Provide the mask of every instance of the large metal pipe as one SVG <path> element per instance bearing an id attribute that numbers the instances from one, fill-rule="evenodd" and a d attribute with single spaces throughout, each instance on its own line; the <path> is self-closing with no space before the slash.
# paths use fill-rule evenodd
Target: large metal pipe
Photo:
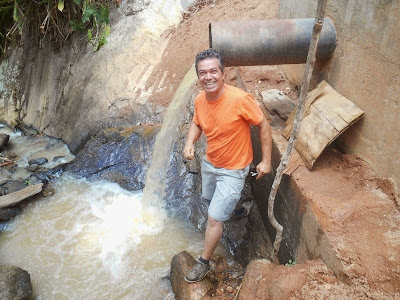
<path id="1" fill-rule="evenodd" d="M 270 20 L 237 21 L 225 22 L 214 22 L 209 24 L 209 43 L 210 47 L 220 52 L 224 59 L 226 66 L 274 65 L 283 64 L 301 64 L 306 62 L 309 47 L 315 20 L 313 17 L 309 19 L 292 19 Z M 316 60 L 320 62 L 327 62 L 332 56 L 336 46 L 336 30 L 331 18 L 325 18 L 317 49 L 317 55 Z"/>

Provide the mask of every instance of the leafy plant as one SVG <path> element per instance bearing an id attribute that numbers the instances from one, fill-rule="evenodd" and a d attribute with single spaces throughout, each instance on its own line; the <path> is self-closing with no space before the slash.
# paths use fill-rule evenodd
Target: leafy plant
<path id="1" fill-rule="evenodd" d="M 30 179 L 26 179 L 24 183 L 26 184 L 24 185 L 29 185 L 31 183 Z"/>
<path id="2" fill-rule="evenodd" d="M 290 258 L 288 262 L 288 263 L 285 264 L 285 266 L 290 266 L 288 267 L 296 265 L 296 262 L 291 260 Z"/>
<path id="3" fill-rule="evenodd" d="M 67 40 L 69 36 L 73 31 L 86 32 L 88 42 L 94 45 L 94 51 L 98 50 L 107 43 L 107 38 L 110 34 L 109 15 L 109 7 L 112 2 L 119 3 L 119 1 L 113 0 L 9 0 L 0 0 L 0 47 L 3 54 L 8 45 L 16 43 L 21 35 L 25 34 L 29 34 L 30 38 L 38 41 L 41 47 L 47 38 L 54 47 L 58 47 Z"/>
<path id="4" fill-rule="evenodd" d="M 82 11 L 82 15 L 80 20 L 71 20 L 70 24 L 73 30 L 83 32 L 87 24 L 91 24 L 87 31 L 87 36 L 88 42 L 94 45 L 94 49 L 95 51 L 99 50 L 101 46 L 107 44 L 107 38 L 110 33 L 109 16 L 109 7 L 99 4 L 94 3 L 89 0 L 73 0 L 76 4 L 81 6 Z"/>

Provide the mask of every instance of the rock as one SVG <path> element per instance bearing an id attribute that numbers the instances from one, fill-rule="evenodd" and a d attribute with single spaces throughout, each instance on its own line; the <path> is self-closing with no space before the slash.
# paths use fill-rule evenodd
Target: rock
<path id="1" fill-rule="evenodd" d="M 152 125 L 137 126 L 124 128 L 109 128 L 102 131 L 88 142 L 78 154 L 73 162 L 67 166 L 66 170 L 71 173 L 87 178 L 94 179 L 103 179 L 117 183 L 122 187 L 129 190 L 140 190 L 144 188 L 146 175 L 151 159 L 156 135 L 161 127 Z"/>
<path id="2" fill-rule="evenodd" d="M 49 182 L 56 178 L 59 178 L 64 172 L 65 167 L 66 169 L 67 163 L 62 163 L 53 168 L 41 168 L 31 175 L 31 179 L 32 178 L 36 181 L 40 181 L 44 183 Z"/>
<path id="3" fill-rule="evenodd" d="M 47 197 L 53 195 L 55 193 L 55 189 L 49 184 L 47 184 L 45 188 L 42 191 L 44 197 Z"/>
<path id="4" fill-rule="evenodd" d="M 53 162 L 61 161 L 61 160 L 65 159 L 65 156 L 56 156 L 53 158 Z"/>
<path id="5" fill-rule="evenodd" d="M 48 162 L 47 158 L 38 158 L 36 159 L 32 159 L 28 161 L 29 166 L 30 165 L 34 165 L 34 164 L 38 165 L 42 165 Z"/>
<path id="6" fill-rule="evenodd" d="M 28 166 L 27 169 L 29 172 L 34 172 L 38 170 L 39 169 L 39 165 L 37 164 L 32 164 Z"/>
<path id="7" fill-rule="evenodd" d="M 20 268 L 12 266 L 0 266 L 0 299 L 5 300 L 28 300 L 32 294 L 32 288 L 30 280 L 30 276 L 28 272 Z"/>
<path id="8" fill-rule="evenodd" d="M 9 138 L 10 136 L 6 134 L 0 134 L 0 150 L 2 150 L 6 148 L 8 144 Z"/>
<path id="9" fill-rule="evenodd" d="M 2 190 L 3 188 L 6 192 L 6 194 L 14 193 L 15 192 L 23 189 L 27 186 L 26 185 L 24 180 L 7 180 L 6 182 L 2 184 Z"/>
<path id="10" fill-rule="evenodd" d="M 273 248 L 263 221 L 262 221 L 257 203 L 254 201 L 253 205 L 251 208 L 250 213 L 246 220 L 238 223 L 239 225 L 245 223 L 245 227 L 247 230 L 243 237 L 242 241 L 236 248 L 234 253 L 235 255 L 235 259 L 243 265 L 246 266 L 251 260 L 256 259 L 269 259 Z"/>
<path id="11" fill-rule="evenodd" d="M 23 123 L 44 133 L 64 140 L 73 152 L 78 151 L 83 143 L 107 126 L 126 126 L 140 122 L 161 121 L 160 116 L 154 114 L 146 104 L 150 89 L 156 92 L 157 86 L 150 75 L 152 68 L 163 61 L 160 45 L 167 42 L 166 34 L 181 21 L 181 1 L 160 0 L 156 1 L 144 0 L 135 0 L 119 1 L 121 7 L 110 9 L 110 25 L 117 33 L 117 41 L 108 44 L 107 51 L 93 53 L 84 40 L 78 34 L 72 38 L 70 46 L 80 50 L 71 57 L 71 51 L 65 47 L 55 54 L 50 44 L 45 47 L 36 48 L 30 39 L 21 41 L 21 45 L 2 66 L 1 71 L 2 76 L 1 97 L 0 118 L 8 120 L 9 125 L 17 124 L 23 116 Z M 157 30 L 145 25 L 158 19 Z M 112 77 L 102 69 L 118 69 Z M 120 48 L 136 50 L 131 53 L 120 52 Z M 102 61 L 103 68 L 92 68 Z M 134 15 L 143 9 L 150 11 Z M 38 107 L 43 113 L 38 117 Z M 119 55 L 108 55 L 117 51 Z M 25 105 L 20 105 L 21 101 L 25 101 Z M 128 71 L 129 78 L 125 77 Z M 53 95 L 48 97 L 42 95 Z M 168 7 L 168 12 L 164 7 Z"/>
<path id="12" fill-rule="evenodd" d="M 261 92 L 262 100 L 263 103 L 269 112 L 273 114 L 277 114 L 284 120 L 286 120 L 293 110 L 296 105 L 291 99 L 282 92 L 276 89 L 272 89 Z"/>
<path id="13" fill-rule="evenodd" d="M 18 215 L 21 211 L 22 210 L 18 207 L 8 207 L 4 208 L 1 208 L 0 211 L 0 222 L 7 222 L 9 221 Z"/>
<path id="14" fill-rule="evenodd" d="M 191 300 L 200 299 L 208 293 L 213 287 L 213 285 L 207 276 L 200 282 L 192 283 L 187 283 L 184 279 L 185 274 L 193 267 L 195 263 L 195 259 L 191 255 L 185 251 L 182 252 L 174 256 L 171 263 L 171 267 L 170 278 L 173 292 L 174 292 L 176 300 Z"/>
<path id="15" fill-rule="evenodd" d="M 271 263 L 271 261 L 263 259 L 264 260 L 254 260 L 249 263 L 246 269 L 245 275 L 243 279 L 242 286 L 241 291 L 240 289 L 239 299 L 256 299 L 256 294 L 258 297 L 261 293 L 263 296 L 261 299 L 270 299 L 267 292 L 263 291 L 268 287 L 261 286 L 263 282 L 264 278 L 274 277 L 273 271 L 276 266 L 275 264 Z"/>

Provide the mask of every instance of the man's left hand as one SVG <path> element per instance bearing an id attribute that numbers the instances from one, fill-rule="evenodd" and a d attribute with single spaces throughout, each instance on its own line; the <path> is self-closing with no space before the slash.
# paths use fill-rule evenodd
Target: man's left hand
<path id="1" fill-rule="evenodd" d="M 268 174 L 271 170 L 271 165 L 270 163 L 261 161 L 257 166 L 256 169 L 258 173 L 256 180 L 260 179 L 261 178 L 266 174 Z"/>

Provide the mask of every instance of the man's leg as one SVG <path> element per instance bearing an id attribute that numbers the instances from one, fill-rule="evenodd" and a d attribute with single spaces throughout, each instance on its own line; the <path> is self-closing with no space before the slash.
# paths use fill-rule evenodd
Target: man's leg
<path id="1" fill-rule="evenodd" d="M 208 176 L 204 175 L 208 173 L 206 169 L 210 168 L 213 179 L 211 185 L 213 190 L 212 198 L 208 212 L 208 223 L 205 235 L 205 246 L 202 255 L 194 266 L 185 277 L 185 280 L 189 282 L 196 282 L 202 280 L 209 271 L 210 270 L 209 261 L 221 238 L 223 229 L 222 222 L 228 220 L 240 198 L 240 195 L 244 185 L 245 178 L 249 170 L 249 166 L 240 170 L 228 170 L 220 168 L 214 168 L 211 164 L 204 160 L 202 167 L 203 189 L 203 197 L 205 197 L 205 190 L 211 190 L 203 188 L 209 184 L 205 184 L 205 180 Z"/>
<path id="2" fill-rule="evenodd" d="M 208 223 L 205 234 L 205 246 L 203 252 L 201 256 L 194 266 L 188 273 L 185 277 L 185 280 L 189 282 L 196 282 L 202 280 L 209 271 L 210 270 L 209 261 L 211 259 L 212 255 L 216 248 L 222 236 L 223 229 L 222 225 L 222 221 L 218 221 L 214 219 L 210 216 L 208 216 Z"/>
<path id="3" fill-rule="evenodd" d="M 206 229 L 205 236 L 205 247 L 204 249 L 201 257 L 205 260 L 210 260 L 212 255 L 216 248 L 222 236 L 223 229 L 222 222 L 223 221 L 218 221 L 209 216 L 208 217 L 208 225 Z"/>

